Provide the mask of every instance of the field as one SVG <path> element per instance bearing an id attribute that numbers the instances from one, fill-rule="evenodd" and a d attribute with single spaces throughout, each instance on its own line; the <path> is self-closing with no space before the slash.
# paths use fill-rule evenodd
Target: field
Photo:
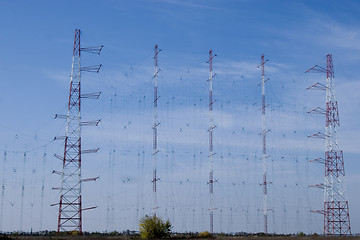
<path id="1" fill-rule="evenodd" d="M 172 235 L 169 239 L 212 239 L 217 240 L 221 239 L 232 240 L 289 240 L 360 240 L 360 236 L 338 237 L 313 236 L 295 236 L 297 235 L 291 236 L 224 236 L 218 235 L 211 237 L 205 238 L 207 237 L 199 237 L 194 235 L 186 234 L 178 234 L 176 235 Z M 138 236 L 120 236 L 98 235 L 86 235 L 84 236 L 10 236 L 0 237 L 0 240 L 7 240 L 11 239 L 24 240 L 46 239 L 57 240 L 81 240 L 85 239 L 94 240 L 133 240 L 142 239 Z"/>

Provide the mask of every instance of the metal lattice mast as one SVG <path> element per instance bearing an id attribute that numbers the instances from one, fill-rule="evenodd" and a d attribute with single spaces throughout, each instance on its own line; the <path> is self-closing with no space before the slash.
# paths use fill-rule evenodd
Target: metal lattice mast
<path id="1" fill-rule="evenodd" d="M 44 198 L 45 182 L 45 178 L 44 176 L 42 180 L 41 193 L 41 200 L 40 207 L 41 205 L 40 214 L 40 225 L 39 230 L 42 231 L 43 229 L 42 230 L 43 224 L 43 208 Z M 42 165 L 43 169 L 43 174 L 45 173 L 46 159 L 46 153 L 44 150 L 43 157 L 43 161 Z"/>
<path id="2" fill-rule="evenodd" d="M 20 213 L 21 211 L 20 222 L 20 232 L 24 231 L 23 230 L 22 228 L 23 224 L 23 216 L 24 202 L 25 186 L 25 173 L 26 157 L 27 156 L 26 152 L 24 152 L 23 157 L 24 157 L 23 164 L 23 173 L 22 186 L 21 203 L 21 209 Z"/>
<path id="3" fill-rule="evenodd" d="M 335 91 L 334 82 L 334 73 L 333 69 L 332 54 L 327 54 L 327 69 L 326 92 L 326 117 L 325 140 L 325 179 L 324 186 L 325 184 L 324 193 L 324 234 L 329 235 L 338 235 L 351 234 L 349 214 L 348 203 L 346 195 L 346 188 L 344 182 L 345 173 L 343 156 L 343 152 L 340 145 L 340 139 L 338 133 L 338 127 L 340 126 L 338 108 Z"/>
<path id="4" fill-rule="evenodd" d="M 266 112 L 265 87 L 265 83 L 268 79 L 265 79 L 265 63 L 268 62 L 264 60 L 264 55 L 262 55 L 261 58 L 261 63 L 259 66 L 261 69 L 261 85 L 262 101 L 262 105 L 261 109 L 262 113 L 262 134 L 261 132 L 262 140 L 262 151 L 263 173 L 263 182 L 262 182 L 264 198 L 263 203 L 264 226 L 264 233 L 268 234 L 268 214 L 267 183 L 267 175 L 266 160 L 268 156 L 267 154 L 266 147 L 266 132 L 267 134 L 266 125 Z"/>
<path id="5" fill-rule="evenodd" d="M 328 53 L 327 58 L 327 68 L 325 69 L 318 66 L 317 65 L 307 71 L 327 72 L 326 85 L 324 85 L 318 82 L 307 89 L 318 89 L 326 91 L 326 110 L 319 107 L 308 112 L 325 114 L 326 121 L 325 126 L 325 134 L 317 133 L 308 137 L 316 137 L 325 139 L 325 159 L 316 159 L 311 161 L 323 163 L 325 166 L 325 174 L 324 183 L 322 184 L 312 185 L 324 189 L 324 210 L 315 211 L 324 215 L 324 235 L 351 235 L 349 211 L 348 203 L 346 193 L 344 161 L 338 131 L 340 126 L 339 115 L 334 83 L 334 75 L 332 55 Z"/>
<path id="6" fill-rule="evenodd" d="M 159 98 L 158 95 L 158 79 L 157 79 L 160 69 L 158 69 L 158 55 L 160 51 L 157 44 L 155 44 L 154 53 L 154 102 L 153 100 L 154 106 L 154 115 L 153 136 L 153 177 L 152 181 L 153 185 L 153 213 L 155 217 L 156 215 L 156 209 L 158 208 L 157 199 L 157 181 L 159 180 L 157 176 L 157 154 L 159 151 L 157 143 L 157 128 L 159 124 L 157 117 L 157 102 Z"/>
<path id="7" fill-rule="evenodd" d="M 0 232 L 3 232 L 2 225 L 3 227 L 3 208 L 4 204 L 5 188 L 5 172 L 7 160 L 7 153 L 8 152 L 4 151 L 4 156 L 3 160 L 4 160 L 3 164 L 2 177 L 2 184 L 1 199 L 0 216 Z"/>
<path id="8" fill-rule="evenodd" d="M 209 84 L 209 130 L 208 128 L 209 136 L 209 183 L 208 181 L 209 187 L 209 195 L 210 205 L 209 209 L 210 213 L 210 220 L 209 218 L 210 224 L 210 233 L 213 233 L 213 222 L 214 210 L 217 208 L 214 208 L 214 190 L 213 186 L 214 182 L 213 163 L 213 157 L 216 153 L 213 152 L 213 130 L 215 127 L 213 119 L 213 103 L 216 101 L 213 101 L 213 90 L 212 81 L 213 77 L 217 74 L 213 74 L 212 63 L 213 58 L 217 55 L 212 56 L 212 50 L 209 50 L 209 80 L 208 78 Z"/>
<path id="9" fill-rule="evenodd" d="M 62 172 L 53 171 L 61 176 L 61 187 L 53 189 L 60 189 L 60 203 L 52 205 L 59 205 L 58 224 L 57 231 L 74 232 L 82 235 L 82 211 L 92 209 L 97 207 L 82 208 L 82 182 L 95 181 L 97 178 L 82 179 L 81 168 L 83 154 L 88 153 L 97 152 L 99 149 L 82 150 L 81 139 L 81 130 L 82 126 L 97 126 L 101 120 L 89 121 L 82 121 L 81 116 L 81 98 L 88 98 L 97 99 L 100 95 L 100 93 L 81 94 L 81 71 L 92 72 L 99 72 L 101 65 L 86 67 L 81 67 L 81 51 L 100 54 L 102 47 L 80 48 L 80 30 L 76 28 L 75 34 L 73 50 L 72 69 L 70 79 L 70 89 L 68 105 L 68 111 L 67 115 L 55 115 L 55 118 L 65 118 L 67 122 L 66 129 L 66 135 L 63 137 L 55 137 L 55 139 L 64 139 L 64 153 L 62 157 L 55 154 L 56 157 L 62 160 Z"/>

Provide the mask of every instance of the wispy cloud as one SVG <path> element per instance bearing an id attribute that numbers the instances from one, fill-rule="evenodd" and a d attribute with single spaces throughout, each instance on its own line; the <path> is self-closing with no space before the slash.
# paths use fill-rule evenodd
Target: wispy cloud
<path id="1" fill-rule="evenodd" d="M 360 44 L 359 46 L 360 38 L 360 27 L 351 26 L 342 24 L 332 20 L 327 19 L 325 20 L 318 20 L 314 22 L 314 25 L 321 26 L 318 34 L 313 35 L 314 41 L 326 45 L 343 49 L 352 50 L 360 50 Z"/>
<path id="2" fill-rule="evenodd" d="M 57 71 L 49 70 L 41 70 L 40 72 L 47 78 L 50 80 L 54 81 L 58 84 L 63 85 L 69 85 L 70 81 L 70 70 L 68 71 L 63 71 L 55 70 Z"/>
<path id="3" fill-rule="evenodd" d="M 360 39 L 360 27 L 343 23 L 336 20 L 330 16 L 322 14 L 306 6 L 303 6 L 303 12 L 306 17 L 302 21 L 302 25 L 298 25 L 292 28 L 279 29 L 271 27 L 271 31 L 276 33 L 295 44 L 301 43 L 303 47 L 305 42 L 307 45 L 314 45 L 322 48 L 331 49 L 337 49 L 359 51 L 360 49 L 359 43 Z"/>

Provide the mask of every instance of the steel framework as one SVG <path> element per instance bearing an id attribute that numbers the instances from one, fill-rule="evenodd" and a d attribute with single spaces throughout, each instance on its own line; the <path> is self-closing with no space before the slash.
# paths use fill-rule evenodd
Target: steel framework
<path id="1" fill-rule="evenodd" d="M 209 136 L 209 182 L 208 180 L 209 188 L 209 195 L 210 205 L 209 209 L 210 213 L 210 220 L 209 218 L 210 224 L 210 233 L 213 233 L 213 224 L 214 210 L 217 210 L 214 206 L 214 189 L 213 185 L 215 181 L 214 182 L 213 161 L 213 157 L 216 153 L 213 152 L 213 130 L 216 126 L 214 125 L 213 116 L 213 103 L 215 102 L 213 99 L 213 90 L 212 81 L 216 74 L 213 74 L 212 63 L 213 59 L 216 55 L 212 56 L 212 50 L 209 50 L 209 61 L 208 59 L 209 67 L 209 80 L 208 78 L 209 84 L 209 130 L 208 128 Z"/>
<path id="2" fill-rule="evenodd" d="M 264 228 L 264 233 L 268 234 L 268 199 L 267 186 L 268 184 L 267 179 L 267 175 L 266 160 L 268 156 L 267 154 L 266 141 L 266 135 L 268 131 L 266 128 L 266 106 L 267 108 L 265 97 L 265 84 L 268 79 L 265 79 L 265 64 L 268 60 L 265 61 L 264 56 L 263 54 L 261 57 L 261 64 L 257 67 L 260 67 L 261 71 L 261 85 L 262 101 L 262 105 L 261 109 L 262 113 L 262 130 L 261 134 L 262 138 L 262 151 L 263 173 L 263 182 L 262 182 L 264 198 L 263 203 Z"/>
<path id="3" fill-rule="evenodd" d="M 324 209 L 315 211 L 324 215 L 324 235 L 351 235 L 350 220 L 348 203 L 346 195 L 346 188 L 344 180 L 345 176 L 343 153 L 341 148 L 338 130 L 340 126 L 338 107 L 338 104 L 336 98 L 334 82 L 334 75 L 332 55 L 328 53 L 327 58 L 327 69 L 323 68 L 316 65 L 307 71 L 322 72 L 326 72 L 326 86 L 318 82 L 306 89 L 311 89 L 326 90 L 326 108 L 324 109 L 318 107 L 308 112 L 311 113 L 319 113 L 325 115 L 325 134 L 318 132 L 308 137 L 315 137 L 325 139 L 325 158 L 323 159 L 319 158 L 311 161 L 323 163 L 325 167 L 325 174 L 324 183 L 313 185 L 324 189 Z"/>
<path id="4" fill-rule="evenodd" d="M 55 154 L 56 157 L 62 160 L 62 172 L 53 171 L 61 176 L 61 187 L 56 189 L 60 190 L 60 198 L 59 203 L 52 205 L 59 205 L 58 223 L 57 232 L 61 231 L 82 234 L 82 211 L 92 209 L 97 207 L 82 208 L 82 182 L 95 181 L 97 178 L 82 179 L 81 171 L 82 157 L 83 154 L 97 152 L 97 149 L 82 150 L 81 139 L 81 130 L 82 126 L 97 126 L 101 120 L 89 121 L 81 121 L 81 98 L 90 98 L 97 99 L 100 95 L 100 93 L 81 94 L 81 72 L 99 72 L 101 65 L 86 67 L 81 67 L 81 52 L 86 52 L 99 54 L 103 46 L 86 48 L 81 48 L 80 43 L 80 29 L 76 29 L 75 34 L 73 50 L 72 69 L 70 79 L 70 89 L 68 105 L 68 111 L 67 115 L 55 115 L 55 118 L 65 118 L 67 122 L 65 136 L 61 137 L 55 137 L 55 139 L 64 140 L 64 150 L 63 157 Z"/>
<path id="5" fill-rule="evenodd" d="M 1 194 L 0 217 L 0 232 L 4 231 L 3 230 L 2 225 L 3 227 L 3 209 L 4 205 L 5 187 L 5 169 L 7 161 L 7 151 L 4 151 L 4 155 L 3 160 L 4 163 L 2 171 L 2 185 L 1 190 L 2 188 Z"/>
<path id="6" fill-rule="evenodd" d="M 159 98 L 158 95 L 158 74 L 160 70 L 159 68 L 158 70 L 158 55 L 161 50 L 159 48 L 157 44 L 155 44 L 154 53 L 154 116 L 153 137 L 153 165 L 154 163 L 153 176 L 152 182 L 153 184 L 153 213 L 155 217 L 156 215 L 156 210 L 158 207 L 156 190 L 157 182 L 159 179 L 156 174 L 157 167 L 156 165 L 157 159 L 157 155 L 159 151 L 157 141 L 157 128 L 160 124 L 157 119 L 157 102 Z"/>

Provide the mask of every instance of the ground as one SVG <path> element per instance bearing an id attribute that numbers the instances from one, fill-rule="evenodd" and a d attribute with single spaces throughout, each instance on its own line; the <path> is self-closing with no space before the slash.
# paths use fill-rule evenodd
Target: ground
<path id="1" fill-rule="evenodd" d="M 179 235 L 172 235 L 169 239 L 200 239 L 207 240 L 205 239 L 218 240 L 222 239 L 229 240 L 360 240 L 360 236 L 342 237 L 335 237 L 313 236 L 223 236 L 219 235 L 212 237 L 208 238 L 204 238 L 198 237 L 194 235 L 184 234 Z M 47 239 L 56 240 L 82 240 L 86 239 L 93 240 L 140 240 L 140 236 L 120 236 L 98 235 L 94 236 L 87 235 L 83 236 L 14 236 L 0 237 L 0 240 L 9 240 L 13 239 L 20 240 L 34 240 L 38 239 L 43 240 Z"/>

